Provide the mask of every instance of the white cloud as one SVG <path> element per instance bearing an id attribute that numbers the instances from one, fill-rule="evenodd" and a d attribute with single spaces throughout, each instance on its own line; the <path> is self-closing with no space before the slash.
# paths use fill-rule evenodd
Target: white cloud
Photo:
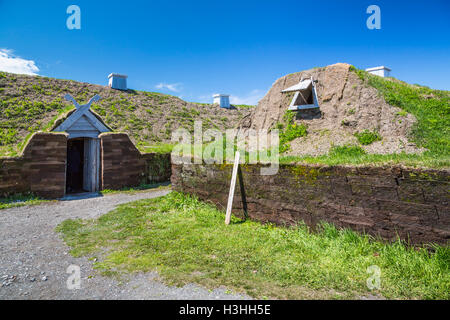
<path id="1" fill-rule="evenodd" d="M 240 105 L 242 104 L 247 105 L 257 105 L 258 101 L 262 99 L 264 96 L 264 92 L 256 89 L 243 96 L 239 96 L 231 95 L 230 98 L 230 102 L 231 104 Z"/>
<path id="2" fill-rule="evenodd" d="M 198 97 L 198 102 L 203 103 L 212 103 L 213 99 L 213 94 L 208 94 L 210 95 L 202 95 Z"/>
<path id="3" fill-rule="evenodd" d="M 27 60 L 14 55 L 12 50 L 6 49 L 0 49 L 0 71 L 10 72 L 11 73 L 21 74 L 36 75 L 38 71 L 39 73 L 39 69 L 33 60 Z"/>
<path id="4" fill-rule="evenodd" d="M 165 83 L 160 83 L 155 87 L 158 89 L 164 89 L 175 92 L 179 92 L 181 89 L 182 84 L 180 83 L 169 84 Z"/>

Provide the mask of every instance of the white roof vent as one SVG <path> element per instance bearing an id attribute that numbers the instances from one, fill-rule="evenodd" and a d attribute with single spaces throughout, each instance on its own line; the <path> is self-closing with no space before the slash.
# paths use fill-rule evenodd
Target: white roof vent
<path id="1" fill-rule="evenodd" d="M 231 107 L 229 99 L 229 95 L 225 94 L 214 94 L 213 97 L 213 104 L 218 104 L 221 108 L 225 108 L 230 109 Z"/>
<path id="2" fill-rule="evenodd" d="M 108 86 L 114 89 L 123 90 L 127 90 L 127 75 L 117 74 L 115 73 L 111 73 L 108 77 L 109 81 Z"/>
<path id="3" fill-rule="evenodd" d="M 364 71 L 370 72 L 369 73 L 383 77 L 389 77 L 391 69 L 387 67 L 383 66 L 377 66 L 379 67 L 368 68 Z"/>

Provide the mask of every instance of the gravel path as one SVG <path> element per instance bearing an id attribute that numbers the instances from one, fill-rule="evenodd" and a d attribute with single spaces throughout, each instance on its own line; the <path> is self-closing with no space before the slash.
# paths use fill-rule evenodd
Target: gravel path
<path id="1" fill-rule="evenodd" d="M 221 288 L 211 291 L 193 284 L 190 284 L 180 288 L 167 286 L 160 282 L 156 273 L 142 273 L 129 275 L 125 282 L 119 282 L 115 279 L 99 275 L 92 269 L 92 262 L 85 258 L 75 258 L 68 254 L 69 249 L 54 230 L 59 223 L 70 218 L 95 218 L 110 211 L 120 204 L 142 199 L 163 196 L 170 192 L 169 190 L 153 190 L 133 194 L 121 193 L 92 197 L 74 197 L 61 201 L 33 206 L 13 208 L 0 211 L 0 299 L 245 299 L 249 297 L 232 294 L 228 294 L 226 288 Z M 79 265 L 81 272 L 81 288 L 69 290 L 66 283 L 71 274 L 65 272 L 70 265 Z"/>

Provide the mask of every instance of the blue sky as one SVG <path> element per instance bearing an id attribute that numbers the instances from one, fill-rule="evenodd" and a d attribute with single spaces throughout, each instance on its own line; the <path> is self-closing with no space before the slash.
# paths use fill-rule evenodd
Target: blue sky
<path id="1" fill-rule="evenodd" d="M 385 65 L 392 68 L 392 76 L 411 83 L 417 83 L 440 89 L 450 90 L 450 0 L 407 1 L 335 1 L 275 1 L 217 0 L 201 1 L 84 1 L 80 0 L 62 1 L 0 1 L 0 70 L 12 65 L 41 75 L 106 85 L 108 74 L 112 72 L 128 74 L 128 87 L 139 90 L 163 92 L 179 96 L 188 101 L 212 102 L 212 93 L 230 93 L 233 103 L 253 104 L 263 96 L 277 78 L 289 73 L 345 61 L 361 68 Z M 81 30 L 69 30 L 66 26 L 67 6 L 77 4 L 81 10 Z M 381 30 L 369 30 L 366 26 L 367 6 L 377 4 L 381 10 Z"/>

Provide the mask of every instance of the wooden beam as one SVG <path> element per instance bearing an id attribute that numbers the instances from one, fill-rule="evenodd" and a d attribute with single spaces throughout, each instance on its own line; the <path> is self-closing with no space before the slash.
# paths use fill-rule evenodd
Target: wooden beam
<path id="1" fill-rule="evenodd" d="M 231 218 L 232 205 L 234 196 L 236 181 L 237 173 L 238 171 L 240 154 L 239 151 L 236 151 L 234 164 L 232 173 L 232 177 L 230 187 L 229 195 L 226 214 L 225 221 L 225 225 L 229 225 Z"/>
<path id="2" fill-rule="evenodd" d="M 67 119 L 54 130 L 52 131 L 65 131 L 71 128 L 71 126 L 83 116 L 85 116 L 89 119 L 93 126 L 94 126 L 101 132 L 107 132 L 111 131 L 93 115 L 90 110 L 90 107 L 93 102 L 100 100 L 100 96 L 96 95 L 90 99 L 88 103 L 84 105 L 79 105 L 70 95 L 66 95 L 66 99 L 73 102 L 76 108 L 76 111 L 70 115 Z"/>

